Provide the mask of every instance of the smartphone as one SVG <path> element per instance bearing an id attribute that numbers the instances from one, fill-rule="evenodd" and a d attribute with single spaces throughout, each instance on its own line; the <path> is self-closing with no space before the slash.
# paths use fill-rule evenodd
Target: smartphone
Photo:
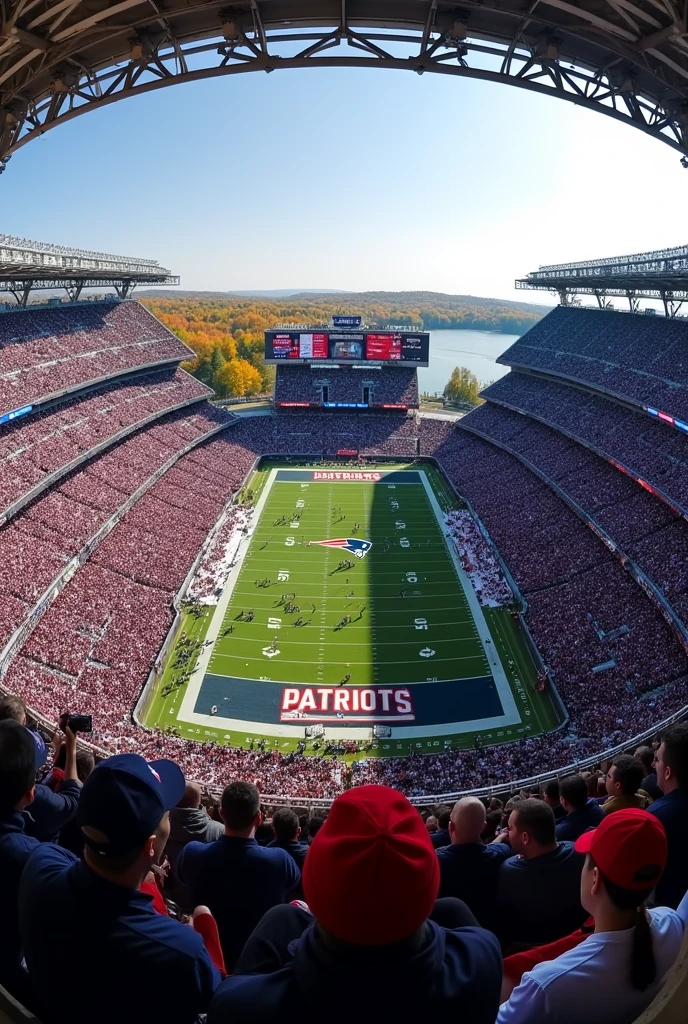
<path id="1" fill-rule="evenodd" d="M 63 729 L 68 726 L 74 734 L 78 732 L 87 733 L 92 732 L 92 715 L 78 715 L 67 713 L 60 717 L 60 727 Z"/>

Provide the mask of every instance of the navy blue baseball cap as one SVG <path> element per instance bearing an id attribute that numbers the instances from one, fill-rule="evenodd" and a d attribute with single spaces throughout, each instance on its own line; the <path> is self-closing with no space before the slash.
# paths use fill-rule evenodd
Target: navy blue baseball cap
<path id="1" fill-rule="evenodd" d="M 91 850 L 103 857 L 117 857 L 132 853 L 154 833 L 164 814 L 178 803 L 184 793 L 185 779 L 181 769 L 171 760 L 147 761 L 139 754 L 128 753 L 112 756 L 97 765 L 84 784 L 79 802 L 77 820 L 82 829 L 86 843 Z"/>
<path id="2" fill-rule="evenodd" d="M 33 739 L 35 747 L 35 766 L 37 771 L 45 765 L 47 761 L 47 749 L 46 744 L 41 735 L 37 732 L 27 729 Z"/>

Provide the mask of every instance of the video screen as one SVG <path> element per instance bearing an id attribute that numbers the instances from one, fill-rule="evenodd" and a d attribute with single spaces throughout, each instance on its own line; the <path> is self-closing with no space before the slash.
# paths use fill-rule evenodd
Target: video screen
<path id="1" fill-rule="evenodd" d="M 429 335 L 425 332 L 410 333 L 393 331 L 370 333 L 335 331 L 313 333 L 309 332 L 273 330 L 265 333 L 265 362 L 276 364 L 284 361 L 313 362 L 364 362 L 397 363 L 401 365 L 427 366 L 429 357 Z"/>
<path id="2" fill-rule="evenodd" d="M 332 359 L 354 359 L 358 360 L 363 358 L 363 352 L 362 343 L 358 341 L 336 341 L 332 343 Z"/>

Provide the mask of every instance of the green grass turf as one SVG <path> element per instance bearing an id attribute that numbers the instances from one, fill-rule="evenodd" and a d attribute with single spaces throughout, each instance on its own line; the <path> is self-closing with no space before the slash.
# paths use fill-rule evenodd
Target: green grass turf
<path id="1" fill-rule="evenodd" d="M 256 686 L 275 685 L 275 681 L 334 685 L 350 674 L 349 685 L 398 684 L 488 675 L 489 670 L 468 604 L 425 490 L 421 484 L 402 484 L 392 489 L 382 483 L 274 482 L 251 541 L 220 630 L 232 626 L 234 631 L 217 639 L 207 672 L 256 679 Z M 480 734 L 482 742 L 495 743 L 550 730 L 558 723 L 548 696 L 535 693 L 536 670 L 517 624 L 505 609 L 484 609 L 486 620 L 521 712 L 522 724 Z M 147 725 L 177 726 L 184 736 L 242 745 L 261 733 L 226 730 L 218 719 L 217 728 L 196 726 L 177 719 L 185 687 L 169 688 L 175 677 L 173 648 L 147 719 Z M 474 744 L 476 734 L 464 732 L 414 740 L 411 726 L 402 740 L 380 741 L 374 752 L 384 754 Z M 308 541 L 356 535 L 374 544 L 364 559 L 355 558 L 344 550 L 308 545 Z M 423 466 L 443 510 L 458 504 L 439 471 Z M 183 628 L 189 636 L 205 638 L 214 608 L 197 618 L 186 613 Z M 264 485 L 272 462 L 256 473 L 250 485 L 256 500 Z M 300 612 L 285 612 L 282 595 L 293 594 Z M 294 749 L 296 738 L 268 739 L 281 749 Z M 262 652 L 275 639 L 280 655 L 268 659 Z M 251 608 L 255 616 L 251 623 L 237 617 Z M 336 626 L 346 614 L 354 620 L 339 630 Z M 419 655 L 427 647 L 437 652 L 430 660 Z M 350 569 L 337 569 L 344 558 L 354 562 Z M 264 587 L 255 585 L 266 578 L 272 582 Z M 362 525 L 355 535 L 352 528 L 356 521 Z M 277 629 L 268 619 L 281 619 Z"/>
<path id="2" fill-rule="evenodd" d="M 233 625 L 233 632 L 216 643 L 208 670 L 217 675 L 266 678 L 288 682 L 336 684 L 350 673 L 350 685 L 394 684 L 489 675 L 489 669 L 468 604 L 422 484 L 400 485 L 393 490 L 375 483 L 308 484 L 274 482 L 236 584 L 223 626 Z M 359 560 L 344 550 L 313 545 L 308 542 L 353 534 L 354 522 L 362 525 L 355 535 L 374 543 L 366 557 Z M 281 654 L 268 660 L 262 651 L 275 638 Z M 291 595 L 299 611 L 285 612 L 284 594 Z M 237 621 L 240 613 L 254 610 L 254 622 Z M 430 660 L 419 653 L 429 647 L 437 652 Z M 346 615 L 353 621 L 337 629 Z M 287 523 L 275 525 L 286 512 Z M 339 569 L 344 560 L 352 567 Z M 269 579 L 268 587 L 255 585 Z"/>

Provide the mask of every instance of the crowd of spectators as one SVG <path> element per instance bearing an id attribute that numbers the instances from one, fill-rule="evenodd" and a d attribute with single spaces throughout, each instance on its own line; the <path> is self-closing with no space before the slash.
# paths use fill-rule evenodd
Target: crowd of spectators
<path id="1" fill-rule="evenodd" d="M 685 354 L 688 337 L 688 327 L 683 319 L 629 314 L 604 310 L 558 306 L 509 348 L 498 360 L 506 364 L 556 373 L 591 385 L 639 404 L 655 407 L 673 416 L 688 418 L 688 365 Z"/>
<path id="2" fill-rule="evenodd" d="M 369 371 L 342 366 L 313 368 L 305 366 L 277 366 L 275 397 L 275 402 L 308 402 L 320 405 L 323 401 L 323 388 L 327 387 L 327 402 L 364 403 L 364 389 L 368 389 L 367 405 L 400 405 L 418 409 L 419 401 L 417 371 L 412 368 L 385 366 L 382 371 L 373 369 Z"/>
<path id="3" fill-rule="evenodd" d="M 30 403 L 34 405 L 50 396 L 141 367 L 166 362 L 180 361 L 189 358 L 190 350 L 137 302 L 108 302 L 69 303 L 58 307 L 45 306 L 5 311 L 0 317 L 0 412 L 11 411 Z"/>
<path id="4" fill-rule="evenodd" d="M 315 455 L 336 455 L 339 450 L 354 451 L 370 456 L 381 455 L 414 458 L 418 453 L 419 426 L 415 416 L 390 411 L 374 413 L 368 412 L 348 413 L 313 410 L 309 412 L 281 412 L 273 416 L 242 418 L 241 435 L 260 453 L 310 454 Z"/>
<path id="5" fill-rule="evenodd" d="M 496 784 L 578 759 L 625 740 L 647 724 L 685 704 L 688 660 L 671 632 L 635 582 L 556 494 L 516 459 L 446 422 L 392 412 L 289 412 L 241 419 L 229 433 L 186 454 L 158 480 L 106 536 L 44 615 L 9 668 L 4 684 L 49 717 L 56 706 L 87 705 L 95 714 L 94 742 L 107 749 L 170 756 L 191 776 L 215 786 L 230 774 L 255 781 L 263 791 L 302 797 L 331 797 L 347 786 L 382 781 L 414 795 Z M 529 604 L 528 623 L 571 717 L 567 729 L 551 737 L 523 739 L 500 747 L 374 759 L 347 766 L 334 757 L 283 756 L 275 749 L 246 750 L 191 742 L 170 734 L 144 732 L 132 722 L 131 710 L 172 622 L 172 602 L 207 536 L 258 454 L 274 452 L 332 455 L 343 448 L 369 455 L 435 455 L 460 493 L 472 502 Z M 233 419 L 227 412 L 203 404 L 167 414 L 73 472 L 0 529 L 0 646 L 4 644 L 68 563 L 139 487 L 183 449 Z M 128 368 L 184 357 L 188 351 L 137 304 L 125 302 L 18 311 L 0 316 L 0 406 L 11 408 Z M 679 613 L 688 613 L 688 551 L 683 520 L 596 455 L 537 422 L 490 403 L 471 414 L 466 423 L 523 455 L 561 486 L 612 535 L 662 589 Z M 6 428 L 0 448 L 0 504 L 8 504 L 45 477 L 122 429 L 181 402 L 202 397 L 208 390 L 181 371 L 167 369 L 103 388 Z M 681 403 L 680 325 L 591 311 L 563 310 L 549 315 L 507 354 L 518 362 L 526 348 L 540 360 L 585 367 L 593 384 L 599 367 L 625 362 L 614 389 L 634 397 L 642 369 L 647 401 L 662 405 L 653 388 L 668 387 Z M 682 436 L 611 403 L 514 372 L 491 388 L 507 402 L 570 418 L 578 431 L 591 430 L 600 410 L 615 450 L 657 460 L 656 475 L 677 492 L 683 483 Z M 279 367 L 276 400 L 317 399 L 315 382 L 327 379 L 329 401 L 362 401 L 362 387 L 372 387 L 370 403 L 418 405 L 417 372 L 393 367 L 380 373 Z M 467 513 L 453 513 L 449 523 L 482 601 L 500 604 L 511 596 L 488 544 Z M 245 513 L 235 508 L 228 514 L 197 577 L 194 594 L 207 598 L 221 587 Z"/>
<path id="6" fill-rule="evenodd" d="M 135 379 L 107 384 L 84 396 L 66 400 L 44 412 L 15 420 L 4 428 L 0 440 L 0 512 L 57 471 L 87 457 L 88 453 L 127 428 L 132 429 L 165 412 L 211 395 L 211 390 L 180 369 L 173 368 L 139 375 Z"/>
<path id="7" fill-rule="evenodd" d="M 324 1007 L 335 1024 L 351 1019 L 351 1006 L 342 991 L 383 992 L 387 1011 L 400 1020 L 425 1014 L 461 1014 L 480 1024 L 632 1024 L 675 977 L 688 925 L 688 725 L 669 727 L 649 747 L 657 799 L 636 788 L 646 768 L 645 748 L 630 752 L 595 772 L 565 776 L 557 783 L 490 799 L 463 798 L 453 805 L 417 811 L 397 789 L 381 786 L 360 786 L 338 796 L 324 817 L 309 820 L 299 809 L 265 807 L 257 787 L 240 776 L 222 780 L 220 799 L 210 802 L 173 759 L 124 753 L 97 759 L 81 756 L 69 716 L 63 716 L 49 747 L 17 697 L 0 699 L 0 890 L 3 900 L 3 927 L 0 933 L 0 983 L 44 1024 L 88 1024 L 96 1005 L 103 1024 L 146 1021 L 157 1015 L 186 1024 L 207 1013 L 208 1024 L 301 1021 L 305 997 Z M 79 968 L 78 998 L 68 998 L 61 987 L 74 967 L 76 949 Z"/>
<path id="8" fill-rule="evenodd" d="M 240 542 L 248 531 L 248 523 L 253 510 L 247 507 L 234 506 L 225 516 L 205 552 L 186 592 L 186 597 L 192 602 L 209 605 L 217 603 L 235 560 Z"/>
<path id="9" fill-rule="evenodd" d="M 422 422 L 424 453 L 436 455 L 459 490 L 471 500 L 528 600 L 528 622 L 571 717 L 568 729 L 550 737 L 529 737 L 497 747 L 412 754 L 358 762 L 350 768 L 335 757 L 284 756 L 276 749 L 239 749 L 189 741 L 170 734 L 144 732 L 132 724 L 131 709 L 168 631 L 172 618 L 171 603 L 210 528 L 261 450 L 270 450 L 274 416 L 244 419 L 223 436 L 192 451 L 163 475 L 109 534 L 47 612 L 11 666 L 4 683 L 43 713 L 76 699 L 96 712 L 96 741 L 107 748 L 174 757 L 188 775 L 216 786 L 229 772 L 252 780 L 265 792 L 302 797 L 331 797 L 350 783 L 385 782 L 414 795 L 497 784 L 534 775 L 545 766 L 569 764 L 628 738 L 685 703 L 688 663 L 674 636 L 639 588 L 578 518 L 540 481 L 514 459 L 481 440 L 434 419 Z M 73 497 L 90 501 L 88 509 L 113 512 L 112 491 L 121 505 L 123 492 L 113 489 L 109 472 L 99 470 L 94 491 L 89 480 Z M 25 613 L 32 596 L 23 590 L 0 605 L 10 624 Z M 188 439 L 188 424 L 175 427 Z"/>
<path id="10" fill-rule="evenodd" d="M 554 430 L 528 417 L 498 405 L 487 403 L 472 413 L 462 422 L 489 438 L 493 438 L 527 459 L 571 497 L 594 522 L 607 532 L 624 554 L 629 556 L 666 597 L 680 617 L 688 622 L 688 522 L 651 493 L 617 470 L 604 459 Z"/>
<path id="11" fill-rule="evenodd" d="M 644 413 L 635 412 L 619 404 L 571 386 L 544 378 L 513 371 L 482 392 L 490 400 L 541 419 L 564 431 L 622 465 L 632 474 L 647 481 L 676 505 L 688 508 L 688 438 L 680 431 L 660 422 Z"/>
<path id="12" fill-rule="evenodd" d="M 0 557 L 4 563 L 0 580 L 0 650 L 39 598 L 52 585 L 74 556 L 78 554 L 111 516 L 121 509 L 134 492 L 181 450 L 233 419 L 230 415 L 206 404 L 169 414 L 119 443 L 116 450 L 95 457 L 38 498 L 0 529 Z M 207 481 L 203 491 L 191 501 L 187 491 L 181 491 L 181 503 L 175 492 L 175 475 L 156 484 L 168 495 L 168 502 L 188 511 L 190 507 L 215 515 L 218 507 L 208 500 L 216 484 L 213 479 Z"/>
<path id="13" fill-rule="evenodd" d="M 457 546 L 463 566 L 472 583 L 481 604 L 494 607 L 506 605 L 513 601 L 513 595 L 505 579 L 493 549 L 483 536 L 471 514 L 465 510 L 458 509 L 449 511 L 446 520 L 449 535 Z"/>

